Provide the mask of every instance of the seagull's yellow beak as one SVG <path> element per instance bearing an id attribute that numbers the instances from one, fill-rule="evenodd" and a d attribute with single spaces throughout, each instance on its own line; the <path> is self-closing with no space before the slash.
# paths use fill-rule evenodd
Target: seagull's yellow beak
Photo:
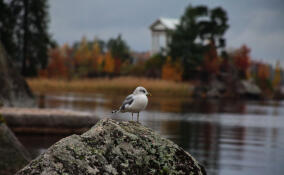
<path id="1" fill-rule="evenodd" d="M 147 96 L 152 96 L 150 92 L 149 93 L 148 91 Z"/>

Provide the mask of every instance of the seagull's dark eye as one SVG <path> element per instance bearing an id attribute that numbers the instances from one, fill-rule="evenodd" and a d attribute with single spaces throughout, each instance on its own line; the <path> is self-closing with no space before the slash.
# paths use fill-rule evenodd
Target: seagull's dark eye
<path id="1" fill-rule="evenodd" d="M 146 91 L 142 89 L 141 88 L 140 92 L 145 93 L 146 93 Z"/>

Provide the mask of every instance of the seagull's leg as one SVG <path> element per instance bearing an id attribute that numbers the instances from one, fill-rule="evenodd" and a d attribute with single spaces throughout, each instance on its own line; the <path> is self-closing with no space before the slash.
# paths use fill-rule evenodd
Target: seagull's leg
<path id="1" fill-rule="evenodd" d="M 133 112 L 132 114 L 132 122 L 133 120 Z"/>
<path id="2" fill-rule="evenodd" d="M 139 113 L 138 111 L 137 117 L 137 121 L 139 124 Z"/>

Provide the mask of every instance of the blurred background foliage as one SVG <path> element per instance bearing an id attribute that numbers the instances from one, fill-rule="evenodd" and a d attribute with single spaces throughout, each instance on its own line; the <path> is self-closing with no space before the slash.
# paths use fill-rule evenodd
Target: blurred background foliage
<path id="1" fill-rule="evenodd" d="M 23 0 L 0 0 L 0 39 L 8 53 L 19 68 L 24 76 L 37 76 L 38 70 L 46 67 L 48 63 L 48 50 L 56 45 L 54 40 L 51 39 L 51 36 L 48 32 L 49 17 L 48 13 L 48 1 L 46 0 L 39 1 Z"/>
<path id="2" fill-rule="evenodd" d="M 169 32 L 171 39 L 166 49 L 157 54 L 151 56 L 149 52 L 141 53 L 132 51 L 121 35 L 106 41 L 96 38 L 89 40 L 83 36 L 81 40 L 72 44 L 57 45 L 48 32 L 49 18 L 47 0 L 36 1 L 26 0 L 0 0 L 0 39 L 9 54 L 16 65 L 25 77 L 33 77 L 56 78 L 71 80 L 81 78 L 131 76 L 155 78 L 176 81 L 200 81 L 204 83 L 209 82 L 213 79 L 218 79 L 222 80 L 223 75 L 240 80 L 252 80 L 264 90 L 271 91 L 278 88 L 283 80 L 282 77 L 283 72 L 277 63 L 276 67 L 258 61 L 253 61 L 250 56 L 250 48 L 244 45 L 239 48 L 228 50 L 226 47 L 226 40 L 224 35 L 229 28 L 228 21 L 228 16 L 226 10 L 220 7 L 212 8 L 205 6 L 193 6 L 189 5 L 182 16 L 176 30 Z"/>

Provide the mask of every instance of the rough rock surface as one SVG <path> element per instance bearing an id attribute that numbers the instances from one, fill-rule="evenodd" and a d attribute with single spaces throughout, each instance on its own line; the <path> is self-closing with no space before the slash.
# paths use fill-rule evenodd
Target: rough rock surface
<path id="1" fill-rule="evenodd" d="M 30 160 L 28 152 L 26 150 L 18 140 L 12 132 L 6 125 L 3 121 L 4 121 L 0 114 L 0 174 L 3 175 L 8 175 L 13 174 L 26 165 L 27 165 L 29 160 Z"/>
<path id="2" fill-rule="evenodd" d="M 179 174 L 199 175 L 206 174 L 205 171 L 193 157 L 171 141 L 162 137 L 151 130 L 135 122 L 119 122 L 109 119 L 103 119 L 87 132 L 81 135 L 73 135 L 63 139 L 53 145 L 43 154 L 31 162 L 24 168 L 17 173 L 18 175 L 33 174 L 93 174 Z"/>
<path id="3" fill-rule="evenodd" d="M 36 105 L 34 100 L 33 95 L 24 79 L 17 71 L 12 64 L 9 57 L 4 49 L 4 48 L 0 41 L 0 101 L 2 101 L 3 105 L 6 106 L 16 106 L 20 107 L 24 106 L 29 107 Z"/>

